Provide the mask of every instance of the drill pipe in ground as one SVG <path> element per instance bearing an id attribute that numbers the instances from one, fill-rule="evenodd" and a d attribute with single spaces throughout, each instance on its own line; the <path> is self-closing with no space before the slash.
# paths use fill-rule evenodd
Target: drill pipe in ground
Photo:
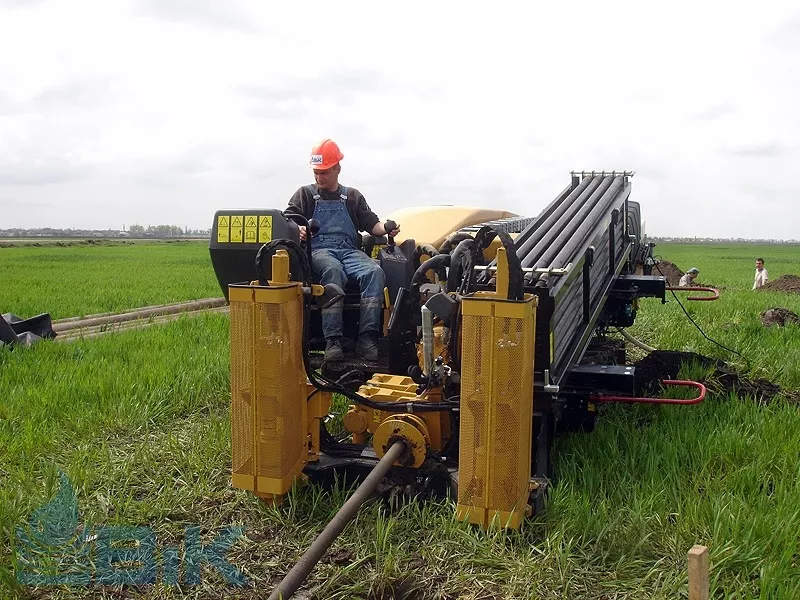
<path id="1" fill-rule="evenodd" d="M 403 453 L 406 449 L 406 443 L 397 440 L 388 450 L 354 493 L 345 503 L 300 559 L 273 591 L 267 600 L 288 600 L 300 586 L 336 538 L 350 521 L 354 518 L 362 504 L 371 496 L 378 484 L 392 465 Z"/>

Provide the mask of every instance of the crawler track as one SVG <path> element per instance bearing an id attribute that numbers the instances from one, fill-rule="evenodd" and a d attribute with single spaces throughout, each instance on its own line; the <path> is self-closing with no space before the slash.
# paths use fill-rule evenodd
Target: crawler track
<path id="1" fill-rule="evenodd" d="M 227 313 L 228 307 L 224 298 L 210 298 L 201 300 L 164 305 L 153 306 L 120 313 L 105 313 L 86 316 L 61 319 L 53 322 L 53 329 L 57 335 L 54 341 L 62 342 L 99 337 L 110 333 L 144 328 L 153 325 L 173 321 L 183 316 L 191 317 L 204 314 L 219 313 Z"/>

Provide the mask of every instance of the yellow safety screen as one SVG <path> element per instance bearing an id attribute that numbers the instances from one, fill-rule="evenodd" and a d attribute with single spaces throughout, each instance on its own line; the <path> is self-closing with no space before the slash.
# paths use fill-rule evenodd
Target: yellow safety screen
<path id="1" fill-rule="evenodd" d="M 240 475 L 250 479 L 249 489 L 254 490 L 254 469 L 253 424 L 254 420 L 252 383 L 253 313 L 253 304 L 249 302 L 241 302 L 230 301 L 231 390 L 232 394 L 231 419 L 232 449 L 232 471 L 234 475 Z"/>
<path id="2" fill-rule="evenodd" d="M 533 403 L 533 367 L 535 336 L 535 298 L 517 302 L 492 299 L 464 298 L 463 303 L 460 437 L 459 446 L 459 476 L 457 516 L 488 528 L 496 518 L 496 524 L 503 527 L 519 527 L 526 513 L 530 479 Z"/>
<path id="3" fill-rule="evenodd" d="M 302 410 L 305 404 L 306 377 L 302 359 L 302 318 L 300 301 L 283 304 L 257 304 L 255 371 L 257 402 L 256 414 L 258 437 L 256 444 L 258 457 L 257 476 L 273 479 L 281 479 L 292 472 L 307 450 L 305 446 L 305 417 Z"/>
<path id="4" fill-rule="evenodd" d="M 286 287 L 266 288 L 253 288 L 246 286 L 231 289 L 230 313 L 231 323 L 232 451 L 233 485 L 264 495 L 279 496 L 287 492 L 305 465 L 308 454 L 306 420 L 306 379 L 302 356 L 302 298 L 292 285 Z"/>

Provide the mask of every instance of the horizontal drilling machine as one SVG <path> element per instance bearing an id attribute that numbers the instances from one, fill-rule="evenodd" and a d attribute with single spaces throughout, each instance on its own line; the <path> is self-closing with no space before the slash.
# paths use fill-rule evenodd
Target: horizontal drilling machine
<path id="1" fill-rule="evenodd" d="M 344 302 L 345 338 L 357 337 L 360 302 L 358 285 L 351 281 L 344 289 L 314 281 L 311 268 L 313 236 L 301 243 L 299 225 L 314 233 L 317 223 L 274 209 L 225 210 L 216 212 L 210 243 L 211 262 L 230 309 L 232 485 L 277 503 L 300 479 L 326 483 L 342 475 L 366 476 L 385 455 L 389 458 L 382 490 L 419 496 L 451 494 L 456 500 L 456 517 L 485 527 L 519 527 L 525 516 L 540 510 L 554 475 L 550 456 L 556 432 L 592 429 L 603 401 L 662 401 L 635 397 L 635 367 L 625 365 L 624 346 L 606 336 L 610 329 L 632 326 L 642 297 L 665 299 L 666 278 L 652 274 L 652 246 L 642 238 L 640 204 L 630 199 L 633 172 L 572 172 L 570 182 L 536 218 L 503 211 L 450 206 L 404 208 L 388 216 L 387 231 L 400 222 L 404 238 L 361 236 L 361 248 L 385 271 L 386 283 L 378 361 L 372 365 L 349 356 L 337 363 L 324 363 L 320 312 L 335 302 Z M 700 395 L 690 400 L 663 401 L 688 404 L 701 401 L 706 390 L 696 382 L 669 381 L 665 384 L 696 386 Z"/>

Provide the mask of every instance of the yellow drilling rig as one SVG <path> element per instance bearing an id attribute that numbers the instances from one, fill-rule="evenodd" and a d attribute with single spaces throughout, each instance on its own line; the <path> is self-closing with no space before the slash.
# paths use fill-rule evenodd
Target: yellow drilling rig
<path id="1" fill-rule="evenodd" d="M 455 499 L 455 517 L 482 526 L 519 527 L 526 516 L 541 510 L 553 477 L 551 457 L 553 438 L 558 430 L 592 430 L 602 401 L 691 403 L 702 401 L 706 390 L 696 382 L 672 381 L 665 384 L 696 387 L 699 395 L 687 400 L 636 398 L 634 367 L 625 365 L 624 346 L 606 336 L 610 330 L 633 325 L 642 296 L 665 299 L 666 278 L 651 275 L 653 245 L 642 239 L 640 205 L 630 199 L 632 172 L 572 172 L 570 182 L 537 217 L 525 217 L 507 211 L 448 206 L 405 208 L 390 215 L 386 226 L 401 222 L 404 238 L 361 236 L 361 248 L 383 268 L 386 284 L 378 362 L 370 364 L 348 355 L 335 365 L 322 362 L 321 310 L 339 301 L 344 304 L 345 337 L 356 338 L 361 297 L 354 281 L 342 289 L 314 281 L 311 268 L 312 237 L 301 243 L 299 225 L 315 231 L 315 222 L 275 209 L 217 211 L 209 247 L 216 275 L 230 306 L 232 485 L 278 503 L 298 481 L 329 483 L 342 474 L 365 482 L 274 594 L 291 594 L 364 499 L 379 487 L 384 493 L 420 497 L 448 495 Z"/>

